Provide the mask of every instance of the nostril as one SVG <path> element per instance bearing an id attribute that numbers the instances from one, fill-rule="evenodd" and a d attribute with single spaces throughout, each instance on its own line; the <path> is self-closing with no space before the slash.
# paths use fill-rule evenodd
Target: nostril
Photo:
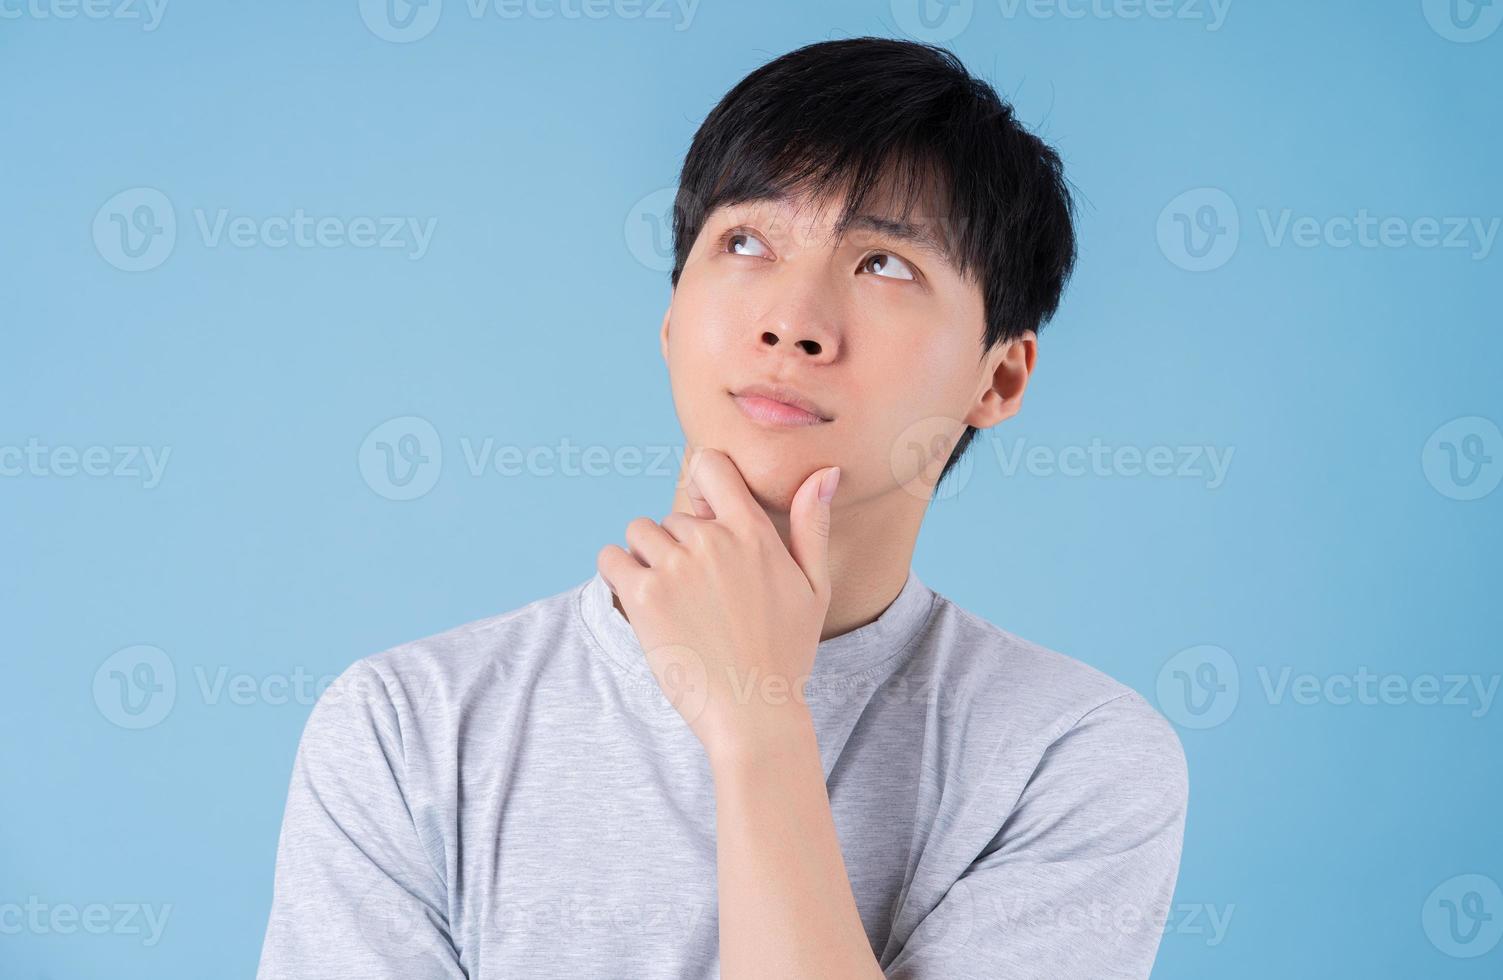
<path id="1" fill-rule="evenodd" d="M 764 333 L 761 338 L 770 345 L 775 345 L 778 343 L 778 339 L 776 335 L 770 331 Z"/>
<path id="2" fill-rule="evenodd" d="M 810 341 L 799 341 L 799 345 L 803 347 L 808 354 L 815 355 L 820 354 L 821 348 L 819 342 Z"/>

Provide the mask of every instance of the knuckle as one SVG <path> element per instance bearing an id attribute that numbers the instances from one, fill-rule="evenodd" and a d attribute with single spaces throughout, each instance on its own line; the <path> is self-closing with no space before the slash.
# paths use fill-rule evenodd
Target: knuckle
<path id="1" fill-rule="evenodd" d="M 631 590 L 634 602 L 641 605 L 649 605 L 656 601 L 658 590 L 656 576 L 646 575 L 638 578 Z"/>

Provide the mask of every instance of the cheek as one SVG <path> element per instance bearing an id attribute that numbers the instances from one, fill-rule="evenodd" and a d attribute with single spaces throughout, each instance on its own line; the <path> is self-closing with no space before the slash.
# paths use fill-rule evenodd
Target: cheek
<path id="1" fill-rule="evenodd" d="M 698 362 L 706 358 L 730 356 L 744 340 L 751 312 L 750 305 L 745 297 L 712 288 L 702 283 L 692 284 L 683 280 L 674 298 L 669 330 L 669 345 L 670 359 Z"/>
<path id="2" fill-rule="evenodd" d="M 860 370 L 854 372 L 861 402 L 872 407 L 875 416 L 891 423 L 905 424 L 916 418 L 953 409 L 957 386 L 959 361 L 945 342 L 936 340 L 932 332 L 910 330 L 887 332 L 885 340 L 877 340 L 859 353 Z"/>
<path id="3" fill-rule="evenodd" d="M 927 496 L 965 427 L 963 418 L 969 408 L 970 382 L 966 369 L 975 353 L 962 337 L 958 342 L 933 329 L 900 346 L 891 344 L 866 352 L 864 370 L 858 372 L 856 397 L 862 407 L 854 428 L 863 446 L 863 454 L 880 472 L 877 477 L 888 486 L 898 485 L 923 498 Z"/>

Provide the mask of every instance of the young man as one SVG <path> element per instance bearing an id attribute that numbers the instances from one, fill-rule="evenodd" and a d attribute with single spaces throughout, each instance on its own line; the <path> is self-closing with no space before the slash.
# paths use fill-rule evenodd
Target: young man
<path id="1" fill-rule="evenodd" d="M 909 563 L 938 469 L 952 466 L 974 433 L 1016 414 L 1035 361 L 1037 330 L 1052 316 L 1075 257 L 1070 204 L 1058 158 L 948 52 L 921 44 L 866 38 L 810 45 L 767 64 L 734 87 L 699 128 L 681 173 L 671 302 L 659 332 L 687 451 L 669 515 L 627 524 L 626 547 L 604 546 L 594 576 L 568 592 L 356 662 L 315 706 L 298 751 L 280 844 L 261 978 L 779 978 L 783 980 L 1148 977 L 1177 877 L 1187 796 L 1185 760 L 1173 729 L 1137 693 L 1094 669 L 1006 632 L 958 607 L 919 581 Z"/>

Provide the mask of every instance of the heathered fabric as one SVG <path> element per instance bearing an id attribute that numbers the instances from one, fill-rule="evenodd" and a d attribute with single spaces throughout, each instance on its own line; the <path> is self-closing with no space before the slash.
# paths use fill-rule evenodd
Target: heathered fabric
<path id="1" fill-rule="evenodd" d="M 277 856 L 273 902 L 258 974 L 261 980 L 472 978 L 718 978 L 713 782 L 703 749 L 657 686 L 630 625 L 613 606 L 608 584 L 597 574 L 579 585 L 517 609 L 359 660 L 327 689 L 309 718 L 296 756 Z M 1139 694 L 1087 665 L 1006 632 L 931 590 L 911 570 L 902 591 L 875 622 L 820 643 L 804 694 L 813 716 L 845 864 L 872 949 L 888 977 L 909 980 L 1142 978 L 1149 975 L 1176 881 L 1187 802 L 1187 769 L 1176 732 Z"/>

